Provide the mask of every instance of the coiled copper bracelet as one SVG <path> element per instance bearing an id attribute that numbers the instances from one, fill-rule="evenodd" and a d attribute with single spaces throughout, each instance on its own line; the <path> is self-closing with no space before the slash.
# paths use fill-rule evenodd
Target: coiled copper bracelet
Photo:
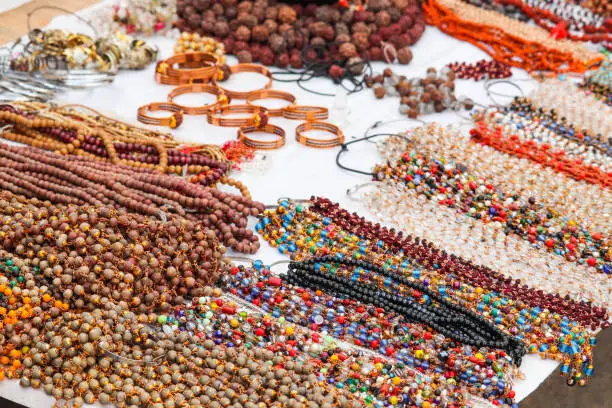
<path id="1" fill-rule="evenodd" d="M 344 143 L 344 134 L 338 126 L 324 122 L 314 122 L 306 122 L 301 124 L 296 127 L 296 141 L 306 146 L 317 148 L 330 148 L 338 146 Z M 304 135 L 303 133 L 312 130 L 316 130 L 325 131 L 333 134 L 335 136 L 329 139 L 315 139 Z"/>
<path id="2" fill-rule="evenodd" d="M 267 125 L 258 127 L 254 126 L 243 126 L 238 129 L 238 139 L 245 145 L 254 149 L 269 150 L 277 149 L 285 145 L 285 131 L 281 128 L 275 125 L 267 124 Z M 255 139 L 248 136 L 248 133 L 260 132 L 273 134 L 279 136 L 274 140 L 268 141 Z"/>
<path id="3" fill-rule="evenodd" d="M 295 120 L 310 121 L 319 121 L 328 119 L 328 109 L 324 107 L 313 106 L 299 105 L 290 105 L 283 108 L 283 117 L 289 119 Z"/>
<path id="4" fill-rule="evenodd" d="M 267 121 L 268 117 L 267 113 L 267 109 L 262 107 L 249 105 L 227 105 L 229 106 L 220 107 L 210 111 L 207 114 L 207 122 L 213 125 L 227 127 L 254 126 L 259 127 L 267 125 Z M 224 118 L 223 116 L 241 113 L 251 114 L 250 116 L 242 118 Z"/>
<path id="5" fill-rule="evenodd" d="M 270 88 L 272 84 L 272 75 L 270 71 L 265 67 L 258 64 L 243 63 L 230 66 L 230 71 L 232 75 L 245 72 L 251 72 L 258 73 L 267 77 L 268 79 L 267 83 L 263 88 L 257 90 L 266 90 Z M 244 91 L 235 91 L 229 90 L 219 86 L 220 78 L 213 77 L 212 79 L 214 84 L 218 86 L 225 94 L 229 96 L 233 99 L 247 99 L 250 93 L 254 92 L 256 90 Z"/>
<path id="6" fill-rule="evenodd" d="M 292 93 L 276 90 L 259 90 L 250 92 L 246 98 L 247 104 L 256 106 L 260 106 L 252 102 L 263 99 L 278 99 L 288 101 L 289 105 L 279 108 L 268 108 L 268 113 L 270 117 L 282 117 L 284 109 L 288 106 L 295 104 L 296 98 Z"/>
<path id="7" fill-rule="evenodd" d="M 206 114 L 212 110 L 228 105 L 232 100 L 217 87 L 211 84 L 192 84 L 190 85 L 186 85 L 180 86 L 172 90 L 168 95 L 168 101 L 181 108 L 185 114 L 194 115 L 202 115 Z M 199 106 L 186 106 L 177 104 L 173 99 L 180 95 L 187 94 L 189 93 L 208 93 L 216 96 L 217 98 L 215 102 L 210 104 Z"/>
<path id="8" fill-rule="evenodd" d="M 172 103 L 166 102 L 155 102 L 139 107 L 138 109 L 137 116 L 137 120 L 142 123 L 161 126 L 167 126 L 173 129 L 179 127 L 183 121 L 183 113 L 180 107 Z M 156 117 L 147 115 L 147 113 L 152 111 L 168 111 L 173 113 L 168 117 Z"/>
<path id="9" fill-rule="evenodd" d="M 195 83 L 208 83 L 217 73 L 217 59 L 214 55 L 203 52 L 197 52 L 193 53 L 184 53 L 175 55 L 165 60 L 158 62 L 155 75 L 156 81 L 162 84 L 175 85 L 179 85 Z M 175 64 L 180 67 L 175 69 Z"/>

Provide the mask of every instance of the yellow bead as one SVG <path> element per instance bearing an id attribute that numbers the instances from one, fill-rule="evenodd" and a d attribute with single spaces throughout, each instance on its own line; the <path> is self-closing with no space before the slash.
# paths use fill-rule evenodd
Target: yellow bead
<path id="1" fill-rule="evenodd" d="M 392 382 L 395 385 L 399 385 L 401 382 L 401 378 L 396 376 L 397 377 L 393 377 Z"/>
<path id="2" fill-rule="evenodd" d="M 330 357 L 330 361 L 333 363 L 336 363 L 339 359 L 337 355 L 335 354 L 334 354 Z"/>
<path id="3" fill-rule="evenodd" d="M 292 327 L 287 327 L 285 331 L 286 334 L 288 335 L 292 335 L 294 332 L 294 328 Z"/>
<path id="4" fill-rule="evenodd" d="M 231 319 L 230 322 L 231 327 L 235 328 L 239 326 L 239 321 L 236 319 Z"/>
<path id="5" fill-rule="evenodd" d="M 424 351 L 419 349 L 420 350 L 416 350 L 415 353 L 416 358 L 422 359 L 424 355 Z"/>
<path id="6" fill-rule="evenodd" d="M 396 405 L 399 401 L 398 397 L 394 396 L 391 396 L 389 400 L 392 405 Z"/>
<path id="7" fill-rule="evenodd" d="M 379 371 L 383 369 L 384 367 L 385 366 L 381 363 L 376 363 L 375 365 L 375 369 Z"/>
<path id="8" fill-rule="evenodd" d="M 484 358 L 482 354 L 479 352 L 478 351 L 475 355 L 476 358 L 480 360 L 482 360 Z"/>

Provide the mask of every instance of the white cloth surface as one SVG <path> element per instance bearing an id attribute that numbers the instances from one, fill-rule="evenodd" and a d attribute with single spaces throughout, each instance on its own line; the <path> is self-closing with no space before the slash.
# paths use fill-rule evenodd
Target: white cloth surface
<path id="1" fill-rule="evenodd" d="M 287 144 L 279 150 L 263 153 L 265 165 L 235 173 L 233 177 L 245 183 L 255 199 L 267 204 L 274 204 L 280 196 L 303 200 L 313 195 L 327 197 L 339 203 L 346 209 L 357 211 L 371 220 L 376 219 L 363 204 L 346 196 L 347 188 L 370 181 L 368 177 L 340 170 L 335 163 L 337 149 L 322 150 L 305 147 L 295 141 L 295 128 L 300 122 L 274 118 L 270 122 L 284 128 L 287 135 Z M 164 101 L 172 87 L 157 84 L 154 79 L 154 64 L 145 70 L 121 72 L 112 84 L 97 89 L 60 94 L 57 103 L 80 103 L 96 109 L 105 114 L 136 124 L 136 111 L 139 106 L 156 101 Z M 342 126 L 347 141 L 363 136 L 365 130 L 375 122 L 407 118 L 399 114 L 397 96 L 376 101 L 370 89 L 346 97 L 348 114 L 337 116 L 335 109 L 344 98 L 318 96 L 302 90 L 294 83 L 283 83 L 275 81 L 272 88 L 293 92 L 299 104 L 327 106 L 332 116 L 331 121 Z M 407 66 L 391 65 L 394 72 L 408 76 L 422 76 L 430 65 L 439 69 L 451 62 L 462 61 L 475 62 L 489 56 L 476 47 L 448 36 L 437 29 L 428 26 L 423 36 L 412 49 L 415 59 Z M 177 139 L 190 142 L 219 144 L 236 138 L 236 129 L 217 127 L 208 124 L 204 116 L 185 116 L 184 123 L 172 133 Z M 543 380 L 557 367 L 557 363 L 528 354 L 523 360 L 520 370 L 526 377 L 515 383 L 516 398 L 520 401 L 536 389 Z M 0 381 L 0 395 L 26 406 L 40 408 L 53 405 L 53 399 L 40 390 L 21 389 L 17 381 Z M 363 142 L 348 146 L 350 151 L 342 156 L 342 164 L 367 171 L 381 159 L 372 143 Z M 486 93 L 484 82 L 458 80 L 456 86 L 457 97 L 468 97 L 482 104 L 492 104 Z M 230 79 L 224 86 L 237 90 L 255 89 L 265 82 L 255 74 L 241 74 Z M 52 22 L 49 27 L 90 32 L 85 25 L 72 16 L 58 16 Z M 310 89 L 331 93 L 342 92 L 330 79 L 317 78 L 303 84 Z M 261 259 L 267 264 L 287 258 L 262 241 L 262 247 L 252 259 Z M 423 121 L 447 124 L 465 121 L 451 111 L 422 117 Z M 171 57 L 174 40 L 166 38 L 149 38 L 160 50 L 160 58 Z M 419 123 L 405 120 L 379 127 L 369 133 L 405 130 Z M 524 71 L 514 69 L 515 78 L 526 95 L 535 84 Z M 211 103 L 211 95 L 184 95 L 178 101 L 187 105 Z M 506 84 L 494 86 L 497 93 L 517 95 L 518 90 Z M 381 63 L 374 63 L 374 72 L 381 72 L 386 66 Z M 497 103 L 505 103 L 511 99 L 495 96 Z M 234 63 L 235 59 L 230 57 L 229 62 Z"/>
<path id="2" fill-rule="evenodd" d="M 22 5 L 30 2 L 32 0 L 1 0 L 0 3 L 0 14 L 18 7 Z"/>

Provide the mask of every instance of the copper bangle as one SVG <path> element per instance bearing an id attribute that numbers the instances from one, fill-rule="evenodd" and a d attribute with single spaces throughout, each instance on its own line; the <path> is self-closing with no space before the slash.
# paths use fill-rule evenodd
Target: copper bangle
<path id="1" fill-rule="evenodd" d="M 222 106 L 228 105 L 232 100 L 215 86 L 211 84 L 192 84 L 190 85 L 186 85 L 180 86 L 172 90 L 168 95 L 168 101 L 179 107 L 185 114 L 194 115 L 202 115 L 206 114 L 210 111 Z M 188 93 L 208 93 L 216 96 L 217 100 L 213 103 L 200 106 L 190 106 L 180 105 L 174 102 L 174 98 L 180 95 L 186 94 Z"/>
<path id="2" fill-rule="evenodd" d="M 213 125 L 227 127 L 254 126 L 262 126 L 267 124 L 267 109 L 258 106 L 246 105 L 229 105 L 211 110 L 207 113 L 207 122 Z M 250 116 L 242 118 L 224 118 L 223 116 L 235 114 L 238 113 L 243 113 L 250 114 Z"/>
<path id="3" fill-rule="evenodd" d="M 259 106 L 253 103 L 254 101 L 262 99 L 279 99 L 284 100 L 289 102 L 289 105 L 279 108 L 273 108 L 275 109 L 268 108 L 268 113 L 270 117 L 283 117 L 283 111 L 286 107 L 294 104 L 296 100 L 296 97 L 290 93 L 282 91 L 276 90 L 267 90 L 260 90 L 254 91 L 249 93 L 246 99 L 248 105 L 252 105 Z"/>
<path id="4" fill-rule="evenodd" d="M 139 122 L 152 125 L 167 126 L 174 129 L 181 125 L 183 121 L 183 114 L 181 108 L 173 103 L 163 102 L 155 102 L 138 108 L 137 119 Z M 173 112 L 169 117 L 155 117 L 147 115 L 147 112 L 156 111 L 161 111 L 159 110 Z"/>
<path id="5" fill-rule="evenodd" d="M 290 105 L 283 108 L 283 117 L 289 119 L 296 120 L 315 121 L 319 121 L 328 119 L 328 109 L 323 107 L 314 106 L 298 105 Z"/>
<path id="6" fill-rule="evenodd" d="M 213 77 L 217 72 L 217 57 L 211 54 L 203 52 L 195 52 L 193 53 L 185 53 L 177 54 L 163 61 L 157 66 L 158 70 L 161 74 L 184 79 L 196 78 L 205 79 Z M 179 66 L 176 69 L 175 65 Z"/>
<path id="7" fill-rule="evenodd" d="M 245 63 L 230 66 L 230 70 L 232 75 L 244 72 L 251 72 L 258 73 L 267 77 L 268 81 L 264 87 L 258 90 L 266 90 L 270 88 L 272 84 L 272 75 L 270 71 L 265 67 L 261 65 L 257 64 Z M 256 90 L 246 91 L 236 91 L 228 90 L 220 86 L 219 85 L 219 78 L 213 77 L 213 83 L 217 86 L 233 99 L 247 99 L 249 94 Z"/>
<path id="8" fill-rule="evenodd" d="M 238 129 L 238 139 L 245 145 L 254 149 L 271 150 L 277 149 L 285 145 L 285 131 L 281 128 L 274 125 L 269 124 L 260 127 L 252 126 L 243 126 Z M 249 137 L 247 133 L 260 132 L 274 134 L 279 137 L 271 141 L 259 140 Z"/>
<path id="9" fill-rule="evenodd" d="M 307 146 L 317 148 L 329 148 L 338 146 L 345 142 L 343 133 L 338 126 L 324 122 L 306 122 L 296 126 L 296 141 Z M 304 135 L 303 132 L 311 131 L 312 130 L 319 130 L 328 132 L 334 134 L 335 138 L 325 139 L 314 139 Z"/>

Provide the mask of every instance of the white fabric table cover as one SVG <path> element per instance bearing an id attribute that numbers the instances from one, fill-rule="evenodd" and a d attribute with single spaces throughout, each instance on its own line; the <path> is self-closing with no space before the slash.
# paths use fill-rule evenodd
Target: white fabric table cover
<path id="1" fill-rule="evenodd" d="M 272 117 L 271 122 L 284 128 L 287 134 L 287 144 L 279 150 L 263 152 L 266 165 L 233 173 L 233 177 L 245 183 L 254 198 L 266 204 L 275 204 L 280 197 L 306 199 L 313 195 L 326 197 L 341 204 L 346 209 L 357 212 L 373 221 L 377 220 L 375 214 L 371 214 L 365 205 L 348 197 L 346 189 L 369 181 L 369 177 L 341 170 L 336 166 L 335 160 L 338 149 L 316 149 L 305 147 L 295 141 L 295 127 L 301 122 Z M 141 126 L 136 120 L 136 111 L 139 106 L 156 101 L 164 101 L 172 87 L 158 84 L 154 81 L 154 63 L 143 71 L 122 71 L 111 85 L 89 90 L 59 94 L 55 102 L 84 104 L 110 116 Z M 407 118 L 398 112 L 399 98 L 390 96 L 377 101 L 370 89 L 349 96 L 325 97 L 306 92 L 293 83 L 283 83 L 275 81 L 272 88 L 292 92 L 300 104 L 325 106 L 330 108 L 331 122 L 341 125 L 347 141 L 363 136 L 365 130 L 377 121 L 391 121 Z M 455 39 L 428 25 L 424 35 L 412 48 L 414 59 L 409 65 L 390 65 L 394 72 L 411 77 L 423 76 L 430 65 L 439 69 L 452 62 L 459 61 L 475 62 L 490 56 L 470 44 Z M 204 116 L 185 116 L 183 124 L 171 133 L 179 140 L 188 142 L 221 144 L 236 137 L 237 129 L 211 126 Z M 520 401 L 537 388 L 557 366 L 556 362 L 541 359 L 538 355 L 525 355 L 520 370 L 526 378 L 515 381 L 516 400 Z M 54 399 L 39 389 L 22 388 L 15 379 L 0 382 L 0 396 L 32 408 L 52 407 Z M 363 142 L 351 145 L 341 160 L 348 167 L 369 171 L 373 165 L 381 160 L 374 144 Z M 487 95 L 483 81 L 456 80 L 456 97 L 468 97 L 481 104 L 494 104 Z M 230 89 L 241 90 L 253 89 L 263 84 L 264 80 L 256 74 L 240 74 L 223 85 Z M 48 27 L 90 33 L 91 29 L 72 16 L 58 16 Z M 262 240 L 261 249 L 251 258 L 263 260 L 267 264 L 287 258 Z M 330 79 L 316 78 L 303 84 L 310 89 L 330 93 L 342 92 L 342 88 L 334 85 Z M 465 121 L 451 111 L 421 117 L 423 121 L 445 124 L 458 124 Z M 160 47 L 159 59 L 172 56 L 175 39 L 154 37 L 145 40 Z M 418 126 L 418 122 L 405 120 L 385 125 L 369 132 L 395 132 Z M 523 70 L 513 69 L 514 79 L 526 95 L 536 84 Z M 211 96 L 183 95 L 178 101 L 185 104 L 211 103 Z M 495 92 L 518 96 L 518 90 L 506 84 L 495 86 Z M 381 72 L 387 66 L 381 63 L 373 63 L 374 72 Z M 347 106 L 347 114 L 337 114 L 344 99 Z M 511 99 L 495 96 L 496 103 L 506 103 Z M 98 5 L 79 13 L 85 15 L 94 11 Z M 228 57 L 228 63 L 236 63 L 235 57 Z"/>

